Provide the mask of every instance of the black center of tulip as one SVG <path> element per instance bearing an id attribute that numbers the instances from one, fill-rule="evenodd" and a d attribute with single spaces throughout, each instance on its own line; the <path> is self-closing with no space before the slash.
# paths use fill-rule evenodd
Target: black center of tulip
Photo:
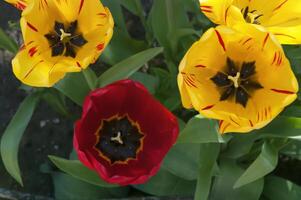
<path id="1" fill-rule="evenodd" d="M 79 48 L 86 44 L 87 42 L 80 32 L 78 32 L 78 23 L 79 22 L 75 21 L 66 26 L 62 23 L 60 23 L 56 21 L 54 26 L 54 30 L 51 32 L 45 35 L 49 43 L 50 47 L 52 50 L 52 55 L 53 57 L 58 56 L 63 56 L 75 58 L 76 57 L 76 53 L 78 49 Z"/>
<path id="2" fill-rule="evenodd" d="M 260 18 L 264 15 L 260 14 L 258 14 L 256 10 L 250 10 L 248 6 L 244 8 L 241 11 L 246 22 L 254 24 L 260 24 L 259 18 Z"/>
<path id="3" fill-rule="evenodd" d="M 241 104 L 245 108 L 247 104 L 252 92 L 259 89 L 263 88 L 260 83 L 258 83 L 256 79 L 255 62 L 243 62 L 239 71 L 237 66 L 234 61 L 227 57 L 226 72 L 219 72 L 213 77 L 211 79 L 220 90 L 221 94 L 220 101 L 230 100 L 230 99 L 235 97 L 235 102 Z"/>
<path id="4" fill-rule="evenodd" d="M 127 161 L 129 159 L 135 159 L 139 150 L 142 145 L 142 141 L 143 135 L 140 131 L 137 125 L 132 122 L 127 116 L 120 118 L 115 118 L 111 120 L 104 120 L 102 126 L 102 127 L 98 133 L 99 135 L 99 141 L 96 145 L 96 148 L 100 150 L 104 156 L 105 156 L 110 160 L 111 164 L 113 164 L 118 161 L 123 162 Z"/>

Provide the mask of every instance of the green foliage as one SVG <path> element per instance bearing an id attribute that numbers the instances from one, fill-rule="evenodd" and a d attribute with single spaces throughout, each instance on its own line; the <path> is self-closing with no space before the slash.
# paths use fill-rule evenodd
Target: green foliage
<path id="1" fill-rule="evenodd" d="M 152 48 L 139 53 L 126 59 L 115 65 L 101 75 L 98 80 L 98 85 L 101 87 L 119 80 L 124 79 L 129 77 L 137 71 L 145 64 L 150 60 L 160 53 L 162 52 L 163 48 Z"/>
<path id="2" fill-rule="evenodd" d="M 160 171 L 145 184 L 141 185 L 136 185 L 134 186 L 135 188 L 147 193 L 158 196 L 179 196 L 177 195 L 183 196 L 192 195 L 194 191 L 195 187 L 195 181 L 188 181 L 180 178 L 176 176 L 165 170 L 161 169 Z"/>
<path id="3" fill-rule="evenodd" d="M 85 167 L 80 161 L 76 160 L 68 160 L 61 158 L 53 156 L 49 156 L 49 158 L 59 169 L 72 176 L 82 181 L 98 186 L 111 188 L 112 187 L 118 187 L 117 185 L 109 184 L 100 179 L 97 173 Z"/>
<path id="4" fill-rule="evenodd" d="M 129 189 L 128 187 L 110 188 L 105 188 L 89 184 L 81 181 L 70 176 L 66 174 L 60 173 L 53 173 L 52 176 L 54 182 L 55 198 L 55 199 L 60 200 L 95 200 L 112 198 L 116 198 L 125 197 L 128 195 Z"/>
<path id="5" fill-rule="evenodd" d="M 22 181 L 19 164 L 18 163 L 18 159 L 19 145 L 24 132 L 30 120 L 38 102 L 40 97 L 38 93 L 33 94 L 28 96 L 22 103 L 13 118 L 10 122 L 2 136 L 1 141 L 1 148 L 0 146 L 2 160 L 6 169 L 15 180 L 22 185 Z"/>
<path id="6" fill-rule="evenodd" d="M 0 48 L 3 49 L 7 50 L 14 54 L 16 54 L 18 50 L 18 46 L 17 45 L 4 31 L 0 28 Z"/>
<path id="7" fill-rule="evenodd" d="M 205 200 L 208 198 L 210 190 L 214 168 L 214 166 L 218 157 L 220 148 L 220 144 L 216 143 L 210 143 L 206 144 L 202 144 L 200 149 L 199 160 L 200 164 L 198 177 L 194 200 Z"/>

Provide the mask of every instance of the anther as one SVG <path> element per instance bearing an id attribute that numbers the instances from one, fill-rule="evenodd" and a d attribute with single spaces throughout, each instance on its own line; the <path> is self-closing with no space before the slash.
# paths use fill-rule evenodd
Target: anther
<path id="1" fill-rule="evenodd" d="M 61 42 L 62 41 L 66 38 L 72 36 L 72 34 L 71 33 L 67 33 L 62 29 L 60 29 L 61 34 L 60 37 Z"/>
<path id="2" fill-rule="evenodd" d="M 121 138 L 121 132 L 120 131 L 118 132 L 116 137 L 111 137 L 111 141 L 118 142 L 119 144 L 123 144 L 124 143 Z"/>
<path id="3" fill-rule="evenodd" d="M 236 88 L 240 87 L 239 86 L 239 84 L 240 72 L 237 72 L 236 76 L 235 77 L 231 76 L 228 76 L 228 79 L 232 81 L 233 81 L 235 89 Z"/>

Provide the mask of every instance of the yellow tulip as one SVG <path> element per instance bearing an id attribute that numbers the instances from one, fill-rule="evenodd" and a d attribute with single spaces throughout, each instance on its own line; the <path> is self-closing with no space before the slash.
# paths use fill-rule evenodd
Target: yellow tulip
<path id="1" fill-rule="evenodd" d="M 276 38 L 264 29 L 244 23 L 239 25 L 238 29 L 245 30 L 245 34 L 228 27 L 222 25 L 208 30 L 188 51 L 179 66 L 178 85 L 180 90 L 183 106 L 188 109 L 193 108 L 206 117 L 220 120 L 220 125 L 219 129 L 220 133 L 235 132 L 247 132 L 264 127 L 276 117 L 282 110 L 296 99 L 298 88 L 298 83 L 291 69 L 290 64 Z"/>
<path id="2" fill-rule="evenodd" d="M 29 4 L 22 14 L 21 23 L 20 21 L 24 42 L 24 44 L 12 62 L 13 66 L 13 71 L 17 78 L 27 85 L 39 87 L 50 87 L 62 78 L 68 72 L 78 72 L 86 68 L 97 59 L 109 42 L 112 36 L 114 23 L 110 11 L 102 5 L 99 0 L 36 0 Z"/>
<path id="3" fill-rule="evenodd" d="M 301 44 L 301 0 L 199 0 L 200 4 L 200 8 L 205 15 L 212 21 L 217 24 L 232 26 L 232 25 L 237 23 L 244 22 L 255 24 L 258 24 L 263 26 L 277 37 L 281 44 Z"/>
<path id="4" fill-rule="evenodd" d="M 27 6 L 27 4 L 33 2 L 33 0 L 4 0 L 7 2 L 11 4 L 16 7 L 16 8 L 20 10 L 24 10 Z"/>

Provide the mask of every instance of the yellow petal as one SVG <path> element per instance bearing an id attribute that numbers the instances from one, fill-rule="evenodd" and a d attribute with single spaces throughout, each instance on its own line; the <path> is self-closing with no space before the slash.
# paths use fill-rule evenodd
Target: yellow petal
<path id="1" fill-rule="evenodd" d="M 24 45 L 12 62 L 13 67 L 13 71 L 16 77 L 24 84 L 36 87 L 50 87 L 62 78 L 64 77 L 65 73 L 51 73 L 54 66 L 53 63 L 43 59 L 41 56 L 38 56 L 38 49 L 33 44 L 29 44 L 26 48 Z"/>
<path id="2" fill-rule="evenodd" d="M 255 129 L 261 128 L 266 125 L 280 113 L 284 108 L 295 100 L 298 89 L 298 83 L 290 67 L 290 65 L 280 45 L 274 37 L 261 26 L 250 25 L 243 23 L 232 29 L 224 26 L 220 26 L 215 29 L 211 29 L 206 32 L 201 39 L 192 46 L 184 57 L 180 67 L 179 78 L 181 75 L 181 84 L 178 86 L 186 90 L 180 89 L 181 95 L 186 102 L 190 102 L 196 110 L 200 112 L 203 116 L 220 120 L 223 122 L 220 128 L 220 133 L 235 132 L 248 132 Z M 240 70 L 243 63 L 251 62 L 255 62 L 256 74 L 251 78 L 255 80 L 264 88 L 249 91 L 249 99 L 245 107 L 241 104 L 235 102 L 235 96 L 226 100 L 220 100 L 223 90 L 216 85 L 212 80 L 213 76 L 218 72 L 224 72 L 227 67 L 227 57 L 234 61 L 236 66 L 240 66 Z"/>
<path id="3" fill-rule="evenodd" d="M 217 24 L 225 24 L 227 15 L 226 16 L 227 10 L 231 5 L 233 1 L 234 0 L 199 0 L 200 4 L 200 8 L 203 13 L 212 21 Z"/>

